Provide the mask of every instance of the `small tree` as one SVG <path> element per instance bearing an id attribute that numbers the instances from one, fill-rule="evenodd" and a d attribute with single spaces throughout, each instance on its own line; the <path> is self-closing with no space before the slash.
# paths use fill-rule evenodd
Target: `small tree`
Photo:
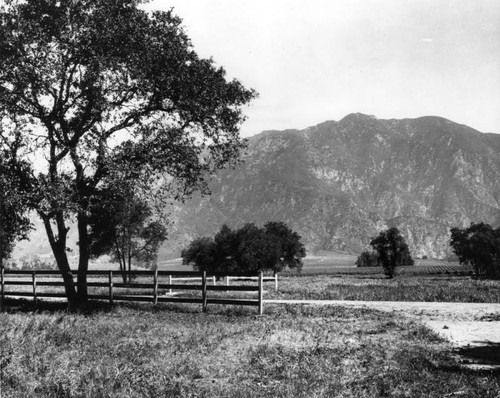
<path id="1" fill-rule="evenodd" d="M 162 222 L 162 217 L 155 219 L 152 208 L 148 203 L 137 196 L 133 189 L 121 190 L 113 189 L 106 191 L 107 195 L 102 195 L 97 202 L 91 207 L 92 211 L 89 220 L 91 246 L 90 250 L 94 258 L 103 254 L 109 254 L 114 261 L 118 263 L 125 283 L 130 282 L 132 274 L 132 260 L 150 265 L 155 262 L 160 245 L 167 237 L 167 230 Z"/>
<path id="2" fill-rule="evenodd" d="M 380 265 L 379 263 L 378 254 L 374 252 L 364 251 L 358 257 L 355 263 L 356 267 L 376 267 Z"/>
<path id="3" fill-rule="evenodd" d="M 496 279 L 500 278 L 500 228 L 494 230 L 489 224 L 482 223 L 471 223 L 470 227 L 462 229 L 458 228 L 454 228 L 450 229 L 451 235 L 450 243 L 461 264 L 467 264 L 472 266 L 477 277 L 483 277 Z"/>
<path id="4" fill-rule="evenodd" d="M 395 226 L 385 231 L 380 232 L 380 234 L 369 243 L 377 253 L 379 260 L 384 269 L 385 275 L 389 278 L 394 278 L 396 267 L 403 265 L 405 260 L 411 259 L 408 246 L 400 232 Z"/>

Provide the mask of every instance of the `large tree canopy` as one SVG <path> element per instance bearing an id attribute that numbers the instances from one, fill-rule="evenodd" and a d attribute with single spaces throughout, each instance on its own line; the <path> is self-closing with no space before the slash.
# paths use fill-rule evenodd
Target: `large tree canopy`
<path id="1" fill-rule="evenodd" d="M 244 119 L 242 109 L 256 94 L 235 80 L 227 81 L 224 69 L 215 65 L 213 61 L 198 57 L 181 25 L 181 19 L 170 12 L 147 13 L 139 8 L 141 0 L 40 0 L 26 1 L 6 0 L 0 11 L 0 101 L 3 146 L 7 150 L 16 142 L 16 158 L 20 160 L 37 160 L 38 169 L 32 171 L 32 189 L 26 199 L 43 220 L 48 238 L 64 280 L 70 306 L 86 301 L 87 293 L 86 277 L 90 243 L 88 231 L 89 203 L 100 191 L 103 180 L 134 180 L 159 192 L 160 185 L 175 189 L 174 197 L 179 198 L 205 186 L 204 179 L 207 174 L 236 160 L 244 142 L 239 135 L 239 126 Z M 76 218 L 79 237 L 78 289 L 76 291 L 66 252 L 67 222 L 72 217 Z"/>
<path id="2" fill-rule="evenodd" d="M 231 230 L 227 225 L 223 225 L 221 229 L 214 238 L 204 237 L 193 240 L 187 248 L 182 251 L 183 264 L 192 265 L 195 269 L 213 272 L 245 272 L 268 271 L 278 272 L 287 267 L 301 270 L 306 252 L 299 235 L 282 222 L 268 222 L 262 229 L 251 223 L 247 223 L 239 229 Z"/>

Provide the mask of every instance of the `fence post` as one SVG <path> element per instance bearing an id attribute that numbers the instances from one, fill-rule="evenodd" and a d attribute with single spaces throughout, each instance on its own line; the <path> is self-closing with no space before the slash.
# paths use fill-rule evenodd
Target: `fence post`
<path id="1" fill-rule="evenodd" d="M 203 271 L 202 278 L 202 310 L 203 312 L 207 312 L 207 292 L 206 275 L 206 271 Z"/>
<path id="2" fill-rule="evenodd" d="M 216 284 L 216 277 L 214 276 L 212 276 L 213 285 L 215 286 Z"/>
<path id="3" fill-rule="evenodd" d="M 0 296 L 0 308 L 2 308 L 5 294 L 4 289 L 4 270 L 3 263 L 0 267 L 0 287 L 1 291 Z"/>
<path id="4" fill-rule="evenodd" d="M 109 271 L 108 277 L 109 279 L 109 297 L 110 305 L 113 305 L 113 271 Z"/>
<path id="5" fill-rule="evenodd" d="M 32 277 L 33 293 L 34 300 L 36 303 L 37 298 L 36 283 L 36 273 L 34 270 L 32 273 Z"/>
<path id="6" fill-rule="evenodd" d="M 274 276 L 275 280 L 275 290 L 277 293 L 278 289 L 278 273 L 276 272 Z"/>
<path id="7" fill-rule="evenodd" d="M 259 276 L 259 284 L 258 301 L 258 305 L 259 315 L 262 315 L 263 313 L 263 273 L 264 272 L 260 271 Z"/>
<path id="8" fill-rule="evenodd" d="M 154 277 L 154 297 L 153 302 L 155 306 L 157 304 L 158 292 L 158 270 L 154 270 L 153 279 Z"/>
<path id="9" fill-rule="evenodd" d="M 169 275 L 169 285 L 173 284 L 172 283 L 172 275 Z M 169 293 L 172 293 L 172 288 L 169 288 Z"/>

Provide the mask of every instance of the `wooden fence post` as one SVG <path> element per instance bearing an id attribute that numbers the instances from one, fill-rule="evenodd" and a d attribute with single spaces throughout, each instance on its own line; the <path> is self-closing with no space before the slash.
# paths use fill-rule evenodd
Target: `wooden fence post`
<path id="1" fill-rule="evenodd" d="M 213 285 L 215 286 L 216 284 L 216 278 L 214 275 L 212 278 Z"/>
<path id="2" fill-rule="evenodd" d="M 258 303 L 258 307 L 259 315 L 262 315 L 263 313 L 263 273 L 264 272 L 260 271 L 259 276 L 259 280 Z"/>
<path id="3" fill-rule="evenodd" d="M 172 275 L 169 275 L 169 285 L 173 284 L 172 283 Z M 172 293 L 172 288 L 169 288 L 169 293 Z"/>
<path id="4" fill-rule="evenodd" d="M 154 277 L 154 291 L 153 293 L 154 297 L 153 301 L 154 305 L 157 305 L 158 297 L 158 271 L 156 270 L 154 270 L 153 279 Z"/>
<path id="5" fill-rule="evenodd" d="M 110 305 L 113 305 L 113 271 L 109 271 L 108 277 L 109 281 L 109 297 Z"/>
<path id="6" fill-rule="evenodd" d="M 0 309 L 2 308 L 5 294 L 4 289 L 4 269 L 3 265 L 1 266 L 0 267 L 0 286 L 1 291 L 0 296 Z"/>
<path id="7" fill-rule="evenodd" d="M 207 312 L 207 292 L 206 275 L 206 271 L 203 271 L 202 278 L 202 310 L 203 312 Z"/>
<path id="8" fill-rule="evenodd" d="M 274 277 L 275 279 L 275 290 L 277 293 L 278 289 L 278 273 L 275 273 Z"/>
<path id="9" fill-rule="evenodd" d="M 36 281 L 36 273 L 34 270 L 32 273 L 32 277 L 33 293 L 34 300 L 36 303 L 37 298 Z"/>

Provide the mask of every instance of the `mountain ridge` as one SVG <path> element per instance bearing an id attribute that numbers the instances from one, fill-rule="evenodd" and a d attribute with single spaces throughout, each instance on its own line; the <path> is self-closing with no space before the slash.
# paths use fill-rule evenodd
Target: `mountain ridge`
<path id="1" fill-rule="evenodd" d="M 366 248 L 371 237 L 387 226 L 399 226 L 407 239 L 414 255 L 442 258 L 451 253 L 448 244 L 449 227 L 464 226 L 473 221 L 483 220 L 495 224 L 500 224 L 500 190 L 497 182 L 500 175 L 500 135 L 484 133 L 441 117 L 427 116 L 411 119 L 381 119 L 359 113 L 352 113 L 338 121 L 330 120 L 304 129 L 268 130 L 249 138 L 248 147 L 243 157 L 245 162 L 233 170 L 223 170 L 211 184 L 212 196 L 203 198 L 197 197 L 187 203 L 182 211 L 173 214 L 175 225 L 170 246 L 179 248 L 195 236 L 212 235 L 225 223 L 235 227 L 245 222 L 263 223 L 269 220 L 280 220 L 288 223 L 302 235 L 309 250 L 338 250 L 357 253 Z"/>
<path id="2" fill-rule="evenodd" d="M 249 221 L 261 225 L 268 221 L 284 221 L 301 235 L 309 252 L 327 250 L 354 253 L 367 249 L 371 238 L 387 227 L 396 226 L 402 231 L 414 257 L 443 258 L 450 254 L 449 229 L 454 226 L 466 226 L 473 221 L 485 221 L 497 227 L 500 223 L 500 135 L 480 132 L 470 127 L 436 116 L 399 119 L 381 119 L 360 113 L 351 113 L 338 121 L 328 120 L 303 129 L 267 130 L 248 139 L 248 146 L 242 157 L 244 162 L 234 168 L 222 170 L 209 182 L 212 195 L 203 197 L 197 194 L 192 199 L 171 208 L 172 225 L 168 240 L 161 249 L 160 258 L 176 257 L 194 237 L 213 236 L 224 223 L 236 228 Z M 42 229 L 33 234 L 35 242 L 21 242 L 15 250 L 15 256 L 26 254 L 48 255 L 50 249 Z M 72 247 L 77 239 L 73 227 L 70 231 Z"/>

